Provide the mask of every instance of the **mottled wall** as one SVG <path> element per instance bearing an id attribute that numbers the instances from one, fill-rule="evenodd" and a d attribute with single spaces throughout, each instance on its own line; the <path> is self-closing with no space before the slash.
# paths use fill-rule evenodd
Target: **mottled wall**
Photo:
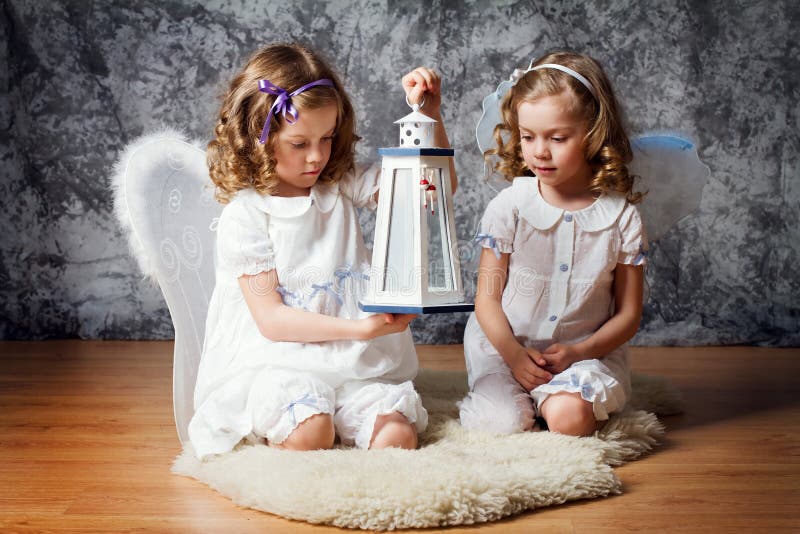
<path id="1" fill-rule="evenodd" d="M 388 2 L 147 1 L 133 2 L 4 1 L 0 15 L 3 96 L 0 105 L 0 178 L 0 338 L 82 337 L 91 338 L 164 338 L 173 331 L 159 291 L 141 279 L 112 215 L 108 179 L 113 161 L 127 141 L 164 123 L 182 128 L 199 139 L 209 139 L 216 96 L 235 67 L 257 46 L 275 40 L 303 40 L 326 53 L 339 69 L 359 113 L 361 159 L 374 158 L 377 147 L 395 144 L 393 120 L 406 113 L 398 80 L 405 71 L 419 64 L 435 66 L 445 78 L 445 113 L 462 183 L 457 198 L 459 236 L 468 239 L 493 192 L 481 181 L 481 161 L 472 135 L 481 99 L 515 67 L 526 65 L 530 57 L 564 47 L 590 53 L 606 66 L 627 112 L 633 133 L 671 127 L 693 136 L 712 171 L 699 212 L 683 221 L 655 245 L 648 276 L 650 295 L 638 344 L 757 343 L 795 346 L 800 340 L 799 146 L 800 4 L 793 1 L 730 2 L 551 1 L 547 2 L 480 1 Z M 418 342 L 460 342 L 465 315 L 429 317 L 414 324 Z"/>

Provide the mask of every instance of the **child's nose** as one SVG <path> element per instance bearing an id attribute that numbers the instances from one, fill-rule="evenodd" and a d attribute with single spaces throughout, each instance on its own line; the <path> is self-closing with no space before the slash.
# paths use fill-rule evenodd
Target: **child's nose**
<path id="1" fill-rule="evenodd" d="M 321 161 L 322 157 L 322 153 L 321 148 L 317 145 L 311 145 L 307 154 L 307 162 L 311 163 L 315 163 Z"/>
<path id="2" fill-rule="evenodd" d="M 534 146 L 534 156 L 540 159 L 547 159 L 549 156 L 549 150 L 547 144 L 542 140 L 538 140 Z"/>

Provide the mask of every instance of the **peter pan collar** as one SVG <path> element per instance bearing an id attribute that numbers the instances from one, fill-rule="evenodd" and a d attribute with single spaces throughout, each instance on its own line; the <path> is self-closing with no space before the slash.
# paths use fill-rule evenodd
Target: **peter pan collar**
<path id="1" fill-rule="evenodd" d="M 261 194 L 252 189 L 244 190 L 238 194 L 259 209 L 272 216 L 288 218 L 301 216 L 307 212 L 313 204 L 319 211 L 325 213 L 333 209 L 339 196 L 338 183 L 328 184 L 317 183 L 311 188 L 309 196 L 299 197 L 283 197 Z"/>
<path id="2" fill-rule="evenodd" d="M 535 177 L 516 177 L 513 182 L 512 186 L 518 212 L 529 224 L 540 230 L 549 230 L 560 220 L 566 211 L 551 205 L 544 200 L 539 192 L 538 181 Z M 609 227 L 618 219 L 626 204 L 626 196 L 616 192 L 602 193 L 590 206 L 580 210 L 569 212 L 576 220 L 578 225 L 585 231 L 596 231 L 603 230 Z"/>

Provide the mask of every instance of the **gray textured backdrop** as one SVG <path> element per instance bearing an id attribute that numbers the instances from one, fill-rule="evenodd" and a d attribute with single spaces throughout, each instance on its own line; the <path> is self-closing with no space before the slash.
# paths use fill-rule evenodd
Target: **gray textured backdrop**
<path id="1" fill-rule="evenodd" d="M 162 124 L 180 127 L 199 139 L 209 139 L 218 94 L 232 72 L 256 46 L 278 40 L 302 40 L 325 52 L 343 76 L 358 111 L 361 159 L 375 158 L 376 148 L 395 144 L 394 120 L 407 112 L 397 80 L 405 71 L 420 64 L 434 66 L 443 74 L 447 125 L 456 153 L 461 186 L 457 196 L 459 237 L 467 240 L 493 192 L 480 180 L 481 162 L 472 134 L 481 100 L 510 70 L 547 51 L 566 48 L 590 53 L 606 66 L 629 117 L 632 133 L 672 127 L 693 136 L 712 171 L 700 209 L 655 244 L 648 276 L 651 294 L 637 344 L 692 344 L 747 343 L 796 346 L 800 340 L 800 281 L 798 276 L 800 199 L 799 153 L 800 4 L 793 1 L 735 2 L 550 1 L 546 2 L 392 2 L 138 1 L 72 2 L 3 0 L 0 18 L 3 98 L 0 109 L 2 169 L 0 223 L 0 338 L 170 338 L 171 321 L 158 289 L 142 281 L 111 214 L 110 167 L 125 143 Z M 413 325 L 417 342 L 460 343 L 466 316 L 462 314 L 421 319 Z"/>

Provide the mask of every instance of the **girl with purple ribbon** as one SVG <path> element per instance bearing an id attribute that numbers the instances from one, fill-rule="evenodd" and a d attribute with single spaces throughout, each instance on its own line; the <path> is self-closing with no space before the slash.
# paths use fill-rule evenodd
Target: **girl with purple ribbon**
<path id="1" fill-rule="evenodd" d="M 643 195 L 632 192 L 633 178 L 626 165 L 631 161 L 631 147 L 623 127 L 615 94 L 599 63 L 584 55 L 564 52 L 551 54 L 534 61 L 526 71 L 519 70 L 483 103 L 501 103 L 486 109 L 476 132 L 493 132 L 494 148 L 485 151 L 486 160 L 512 184 L 489 202 L 476 237 L 482 244 L 475 309 L 466 326 L 464 344 L 471 391 L 459 406 L 462 425 L 496 433 L 514 433 L 534 428 L 537 416 L 545 421 L 550 430 L 577 436 L 592 435 L 612 413 L 622 409 L 631 393 L 626 342 L 636 333 L 642 314 L 644 264 L 648 242 L 636 204 Z"/>
<path id="2" fill-rule="evenodd" d="M 243 439 L 263 440 L 271 446 L 294 450 L 330 449 L 337 435 L 343 444 L 364 448 L 417 447 L 417 434 L 426 427 L 428 416 L 412 383 L 419 365 L 408 326 L 413 315 L 370 314 L 360 311 L 356 304 L 368 278 L 369 258 L 358 222 L 356 207 L 376 208 L 380 167 L 354 164 L 355 129 L 353 107 L 336 74 L 315 52 L 295 44 L 278 44 L 259 49 L 233 79 L 223 99 L 213 141 L 208 144 L 208 164 L 218 200 L 225 204 L 217 226 L 216 259 L 216 285 L 210 300 L 204 346 L 194 394 L 195 412 L 189 426 L 189 437 L 198 458 L 229 451 Z M 426 113 L 440 120 L 440 79 L 433 71 L 420 67 L 403 78 L 403 87 L 411 101 L 427 100 Z M 438 141 L 448 147 L 444 128 L 438 128 Z"/>

